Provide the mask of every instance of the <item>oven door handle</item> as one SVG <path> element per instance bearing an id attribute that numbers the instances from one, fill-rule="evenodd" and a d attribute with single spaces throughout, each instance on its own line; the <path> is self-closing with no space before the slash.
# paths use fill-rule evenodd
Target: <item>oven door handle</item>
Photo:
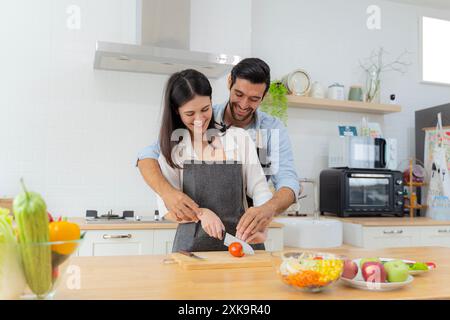
<path id="1" fill-rule="evenodd" d="M 386 162 L 386 140 L 382 138 L 375 138 L 376 142 L 375 144 L 379 149 L 379 168 L 385 168 L 387 163 Z"/>

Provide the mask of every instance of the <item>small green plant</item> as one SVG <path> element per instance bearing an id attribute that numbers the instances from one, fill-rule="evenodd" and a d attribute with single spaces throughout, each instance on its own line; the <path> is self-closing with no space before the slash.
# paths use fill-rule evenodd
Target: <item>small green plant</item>
<path id="1" fill-rule="evenodd" d="M 282 82 L 276 80 L 271 83 L 269 90 L 261 105 L 261 110 L 275 117 L 280 119 L 286 126 L 288 117 L 287 112 L 288 106 L 287 99 L 288 89 L 284 86 Z"/>

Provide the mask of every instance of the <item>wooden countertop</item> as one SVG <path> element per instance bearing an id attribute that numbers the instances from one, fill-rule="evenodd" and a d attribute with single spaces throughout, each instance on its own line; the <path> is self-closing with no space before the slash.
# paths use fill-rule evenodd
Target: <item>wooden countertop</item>
<path id="1" fill-rule="evenodd" d="M 91 224 L 87 223 L 84 218 L 77 218 L 69 218 L 69 221 L 74 222 L 80 225 L 80 229 L 85 231 L 90 230 L 135 230 L 158 229 L 177 229 L 178 223 L 168 221 L 159 223 L 154 222 L 150 223 L 143 222 L 135 223 L 122 223 L 118 222 L 110 223 L 95 223 Z M 281 223 L 273 222 L 268 226 L 271 228 L 282 228 L 284 225 Z"/>
<path id="2" fill-rule="evenodd" d="M 374 292 L 360 290 L 348 287 L 339 282 L 326 291 L 319 293 L 307 293 L 296 291 L 288 287 L 281 282 L 272 267 L 229 269 L 199 270 L 185 271 L 175 264 L 163 264 L 164 256 L 90 257 L 74 257 L 71 263 L 81 268 L 81 289 L 75 290 L 69 290 L 63 280 L 54 299 L 223 299 L 227 300 L 256 299 L 284 299 L 288 300 L 295 299 L 450 299 L 450 248 L 436 247 L 404 248 L 396 248 L 377 250 L 369 250 L 347 247 L 342 248 L 321 250 L 345 255 L 350 258 L 367 257 L 386 257 L 412 259 L 422 261 L 434 261 L 437 265 L 437 269 L 427 274 L 416 276 L 412 284 L 399 290 L 388 292 Z"/>

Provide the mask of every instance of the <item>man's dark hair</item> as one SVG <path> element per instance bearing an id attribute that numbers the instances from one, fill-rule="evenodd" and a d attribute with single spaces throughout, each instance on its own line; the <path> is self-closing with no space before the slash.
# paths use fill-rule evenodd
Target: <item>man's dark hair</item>
<path id="1" fill-rule="evenodd" d="M 237 78 L 244 79 L 249 81 L 254 84 L 266 83 L 266 88 L 264 92 L 264 96 L 266 94 L 270 86 L 270 69 L 268 65 L 262 60 L 258 58 L 246 58 L 241 61 L 236 65 L 235 65 L 231 71 L 231 82 L 230 89 L 235 83 Z"/>

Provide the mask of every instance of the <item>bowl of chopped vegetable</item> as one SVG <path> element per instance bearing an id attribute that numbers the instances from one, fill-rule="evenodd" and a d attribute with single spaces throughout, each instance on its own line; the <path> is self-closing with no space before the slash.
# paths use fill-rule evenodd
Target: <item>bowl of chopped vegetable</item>
<path id="1" fill-rule="evenodd" d="M 272 254 L 275 269 L 282 282 L 289 286 L 301 291 L 312 292 L 320 292 L 334 284 L 342 275 L 345 257 L 329 253 L 311 252 L 286 251 Z"/>

